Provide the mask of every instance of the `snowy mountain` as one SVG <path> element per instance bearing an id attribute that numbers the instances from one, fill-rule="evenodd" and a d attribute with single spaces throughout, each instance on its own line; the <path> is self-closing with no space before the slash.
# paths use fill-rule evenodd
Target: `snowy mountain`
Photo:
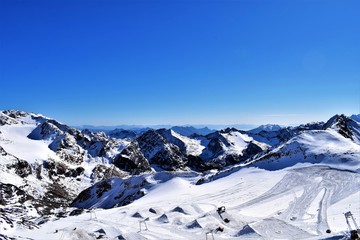
<path id="1" fill-rule="evenodd" d="M 15 208 L 19 202 L 12 201 L 14 195 L 21 195 L 23 199 L 27 199 L 26 204 L 19 208 L 16 214 L 23 220 L 37 216 L 48 215 L 56 208 L 68 206 L 77 195 L 84 189 L 91 186 L 95 182 L 103 179 L 98 172 L 99 167 L 105 171 L 111 167 L 111 160 L 129 143 L 123 140 L 110 139 L 101 133 L 95 134 L 89 131 L 80 131 L 43 116 L 19 111 L 3 111 L 0 115 L 0 152 L 0 182 L 3 189 L 7 189 L 8 194 L 1 195 L 7 209 L 9 204 Z M 106 177 L 129 175 L 128 173 L 116 174 L 119 170 Z M 5 219 L 0 217 L 2 223 Z"/>
<path id="2" fill-rule="evenodd" d="M 294 165 L 300 162 L 323 163 L 332 166 L 340 165 L 345 168 L 357 171 L 360 167 L 360 147 L 359 143 L 360 124 L 357 122 L 343 115 L 336 115 L 324 123 L 321 130 L 310 128 L 313 130 L 300 131 L 299 134 L 293 137 L 281 145 L 275 148 L 256 159 L 254 165 L 263 168 L 270 170 L 282 169 L 283 168 Z"/>
<path id="3" fill-rule="evenodd" d="M 355 114 L 351 115 L 350 119 L 351 118 L 356 121 L 359 122 L 360 122 L 360 114 L 356 114 L 358 115 Z"/>
<path id="4" fill-rule="evenodd" d="M 207 140 L 201 139 L 205 142 L 207 142 L 205 149 L 201 153 L 200 157 L 211 164 L 217 168 L 222 167 L 241 162 L 256 154 L 261 152 L 268 148 L 267 144 L 256 141 L 252 137 L 233 128 L 231 130 L 230 128 L 215 132 L 204 137 Z"/>
<path id="5" fill-rule="evenodd" d="M 195 134 L 198 135 L 207 135 L 215 131 L 213 130 L 212 130 L 207 127 L 200 128 L 196 128 L 191 126 L 173 126 L 175 127 L 171 127 L 171 131 L 172 130 L 184 136 L 190 137 L 190 136 Z"/>
<path id="6" fill-rule="evenodd" d="M 206 233 L 216 235 L 216 239 L 291 239 L 295 236 L 302 239 L 320 239 L 346 235 L 347 226 L 341 213 L 351 210 L 355 215 L 356 219 L 360 219 L 360 207 L 357 200 L 360 196 L 360 123 L 343 115 L 336 115 L 324 123 L 320 122 L 291 127 L 264 126 L 259 130 L 241 131 L 234 128 L 229 128 L 207 134 L 181 134 L 173 129 L 150 129 L 142 133 L 120 130 L 109 132 L 94 132 L 85 129 L 81 131 L 41 115 L 19 111 L 0 111 L 0 238 L 9 239 L 11 235 L 16 239 L 95 239 L 99 238 L 108 239 L 193 239 L 205 238 Z M 146 223 L 151 231 L 141 231 L 136 227 Z M 226 204 L 226 211 L 220 212 L 216 209 Z M 109 209 L 88 211 L 84 209 Z M 331 228 L 331 234 L 325 232 Z"/>
<path id="7" fill-rule="evenodd" d="M 272 124 L 265 124 L 267 125 L 262 125 L 258 127 L 248 131 L 248 132 L 257 134 L 258 133 L 262 131 L 267 131 L 265 132 L 274 131 L 279 131 L 282 127 L 280 125 Z"/>
<path id="8" fill-rule="evenodd" d="M 135 131 L 131 130 L 119 129 L 115 129 L 108 132 L 107 131 L 108 136 L 113 137 L 111 138 L 126 139 L 134 140 L 138 135 Z"/>

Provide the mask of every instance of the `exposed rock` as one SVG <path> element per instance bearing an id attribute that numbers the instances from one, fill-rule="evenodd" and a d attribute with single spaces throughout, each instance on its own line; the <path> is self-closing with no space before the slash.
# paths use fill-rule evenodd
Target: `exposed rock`
<path id="1" fill-rule="evenodd" d="M 35 128 L 28 136 L 28 138 L 35 140 L 52 140 L 59 136 L 63 134 L 63 131 L 62 131 L 56 126 L 48 121 L 45 121 Z"/>
<path id="2" fill-rule="evenodd" d="M 201 157 L 198 156 L 188 155 L 187 160 L 187 166 L 193 170 L 203 172 L 211 169 L 213 167 L 211 167 L 204 162 Z"/>
<path id="3" fill-rule="evenodd" d="M 18 124 L 18 121 L 8 116 L 2 112 L 0 114 L 0 126 L 7 125 Z"/>
<path id="4" fill-rule="evenodd" d="M 16 162 L 10 166 L 8 167 L 15 169 L 15 173 L 21 177 L 26 177 L 32 174 L 32 169 L 30 165 L 27 161 L 19 159 L 16 159 Z"/>
<path id="5" fill-rule="evenodd" d="M 47 173 L 50 179 L 53 179 L 53 177 L 57 177 L 56 178 L 62 175 L 62 176 L 67 177 L 71 177 L 75 178 L 83 174 L 85 169 L 82 167 L 71 168 L 64 163 L 55 161 L 50 159 L 43 162 L 43 167 L 46 171 L 47 169 Z"/>
<path id="6" fill-rule="evenodd" d="M 65 134 L 58 137 L 52 142 L 49 146 L 50 149 L 56 152 L 59 157 L 69 163 L 75 164 L 79 164 L 83 161 L 84 153 L 84 149 L 83 149 L 78 145 L 77 144 L 75 137 L 69 134 L 70 133 L 65 133 Z"/>
<path id="7" fill-rule="evenodd" d="M 117 157 L 114 161 L 114 165 L 120 169 L 128 172 L 131 174 L 139 174 L 144 172 L 151 171 L 151 168 L 148 161 L 145 158 L 137 142 L 133 142 L 124 149 Z"/>
<path id="8" fill-rule="evenodd" d="M 186 158 L 182 152 L 180 151 L 179 147 L 173 144 L 167 142 L 160 134 L 153 130 L 149 130 L 137 138 L 141 151 L 145 157 L 151 164 L 155 164 L 165 170 L 172 170 L 181 169 L 185 167 L 186 163 Z"/>
<path id="9" fill-rule="evenodd" d="M 69 214 L 69 216 L 76 216 L 82 214 L 84 211 L 84 209 L 76 209 L 72 210 Z"/>
<path id="10" fill-rule="evenodd" d="M 99 164 L 94 168 L 92 173 L 91 175 L 91 179 L 95 182 L 102 180 L 108 179 L 113 177 L 117 177 L 122 178 L 127 176 L 128 175 L 124 172 L 119 171 L 118 168 L 113 165 L 112 165 L 109 167 Z"/>
<path id="11" fill-rule="evenodd" d="M 324 124 L 323 129 L 326 129 L 331 128 L 335 130 L 340 134 L 346 138 L 348 138 L 352 140 L 359 139 L 360 135 L 359 129 L 359 124 L 352 119 L 342 114 L 343 115 L 336 115 L 331 118 Z"/>
<path id="12" fill-rule="evenodd" d="M 0 204 L 3 205 L 14 203 L 24 203 L 24 202 L 29 200 L 33 200 L 34 198 L 26 193 L 26 192 L 11 184 L 8 184 L 0 183 Z"/>
<path id="13" fill-rule="evenodd" d="M 86 189 L 79 194 L 74 200 L 71 205 L 72 207 L 83 208 L 90 208 L 94 207 L 101 208 L 111 208 L 115 206 L 121 206 L 126 205 L 141 197 L 145 194 L 143 190 L 150 185 L 147 181 L 144 176 L 136 176 L 125 179 L 117 178 L 113 178 L 104 180 L 97 183 L 91 187 Z"/>

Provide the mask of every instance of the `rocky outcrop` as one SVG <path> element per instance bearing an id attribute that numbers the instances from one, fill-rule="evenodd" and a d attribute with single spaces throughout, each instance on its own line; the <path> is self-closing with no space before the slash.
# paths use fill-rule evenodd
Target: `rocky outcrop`
<path id="1" fill-rule="evenodd" d="M 359 123 L 348 117 L 342 114 L 343 115 L 336 115 L 331 118 L 324 124 L 323 129 L 333 129 L 343 136 L 357 142 L 360 142 L 360 127 Z"/>
<path id="2" fill-rule="evenodd" d="M 117 206 L 121 206 L 126 205 L 143 196 L 144 196 L 145 192 L 144 193 L 145 188 L 150 186 L 149 181 L 148 183 L 144 176 L 137 176 L 125 179 L 119 178 L 115 178 L 107 179 L 97 183 L 91 187 L 81 192 L 74 200 L 71 205 L 72 207 L 85 208 L 103 208 L 108 209 Z"/>
<path id="3" fill-rule="evenodd" d="M 48 121 L 45 121 L 36 127 L 28 136 L 28 138 L 35 140 L 53 140 L 57 137 L 65 133 L 62 131 L 56 126 Z"/>
<path id="4" fill-rule="evenodd" d="M 150 164 L 154 164 L 161 168 L 165 170 L 169 170 L 184 169 L 187 160 L 185 155 L 180 151 L 179 147 L 171 143 L 168 143 L 164 137 L 163 137 L 157 132 L 153 130 L 149 130 L 136 139 L 139 145 L 140 149 L 144 156 L 149 162 Z"/>
<path id="5" fill-rule="evenodd" d="M 137 142 L 135 141 L 134 141 L 125 148 L 116 158 L 113 163 L 114 165 L 120 169 L 128 172 L 131 174 L 139 174 L 144 172 L 151 171 L 151 168 L 149 163 L 142 153 L 140 148 Z"/>
<path id="6" fill-rule="evenodd" d="M 19 159 L 15 159 L 17 160 L 12 164 L 7 167 L 15 170 L 15 173 L 21 177 L 26 177 L 32 174 L 32 169 L 30 165 L 27 161 Z"/>
<path id="7" fill-rule="evenodd" d="M 84 153 L 85 155 L 84 149 L 81 148 L 77 143 L 75 137 L 69 134 L 70 133 L 65 133 L 65 134 L 58 137 L 49 145 L 49 148 L 55 152 L 62 159 L 69 163 L 75 164 L 79 164 L 83 161 Z"/>
<path id="8" fill-rule="evenodd" d="M 115 168 L 115 165 L 112 165 L 109 167 L 105 165 L 99 164 L 93 170 L 91 176 L 91 180 L 92 178 L 93 182 L 98 182 L 98 181 L 107 179 L 115 177 L 122 178 L 126 177 L 129 173 L 122 171 L 118 170 L 116 166 Z"/>

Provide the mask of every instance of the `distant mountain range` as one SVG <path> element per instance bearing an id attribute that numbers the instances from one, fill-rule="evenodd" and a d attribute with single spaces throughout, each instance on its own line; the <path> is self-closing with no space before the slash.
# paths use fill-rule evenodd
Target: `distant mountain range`
<path id="1" fill-rule="evenodd" d="M 319 122 L 290 127 L 282 127 L 278 125 L 264 125 L 248 131 L 231 128 L 216 130 L 186 126 L 152 129 L 114 129 L 103 132 L 86 129 L 80 130 L 41 115 L 15 110 L 0 111 L 0 232 L 18 225 L 24 228 L 32 228 L 39 224 L 47 221 L 56 213 L 56 209 L 68 207 L 91 208 L 95 207 L 108 208 L 125 205 L 145 195 L 148 189 L 160 182 L 182 174 L 203 175 L 199 184 L 211 181 L 245 166 L 254 166 L 269 170 L 278 170 L 300 163 L 322 163 L 339 168 L 356 171 L 360 170 L 360 130 L 359 115 L 348 117 L 344 115 L 335 115 L 326 122 Z M 149 181 L 149 175 L 153 180 Z"/>
<path id="2" fill-rule="evenodd" d="M 81 129 L 88 129 L 94 131 L 105 131 L 103 132 L 119 129 L 137 131 L 142 131 L 148 129 L 155 129 L 168 128 L 166 129 L 173 128 L 190 128 L 201 129 L 206 128 L 212 130 L 218 130 L 226 128 L 234 128 L 242 130 L 249 130 L 257 127 L 260 125 L 252 124 L 232 124 L 228 125 L 224 124 L 204 124 L 182 125 L 178 126 L 174 125 L 168 125 L 116 125 L 111 126 L 101 125 L 88 125 L 74 126 L 74 128 Z"/>
<path id="3" fill-rule="evenodd" d="M 356 121 L 359 122 L 360 122 L 360 114 L 356 114 L 358 115 L 355 114 L 351 115 L 350 119 L 351 118 Z"/>

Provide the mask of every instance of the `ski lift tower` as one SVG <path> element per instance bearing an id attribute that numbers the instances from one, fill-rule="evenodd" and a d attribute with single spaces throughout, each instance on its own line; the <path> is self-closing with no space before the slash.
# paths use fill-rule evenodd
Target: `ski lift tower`
<path id="1" fill-rule="evenodd" d="M 351 239 L 360 239 L 360 230 L 355 220 L 355 219 L 352 214 L 351 211 L 347 211 L 349 212 L 344 213 L 349 230 L 351 235 Z M 353 231 L 349 220 L 350 219 L 351 219 L 355 228 Z"/>

